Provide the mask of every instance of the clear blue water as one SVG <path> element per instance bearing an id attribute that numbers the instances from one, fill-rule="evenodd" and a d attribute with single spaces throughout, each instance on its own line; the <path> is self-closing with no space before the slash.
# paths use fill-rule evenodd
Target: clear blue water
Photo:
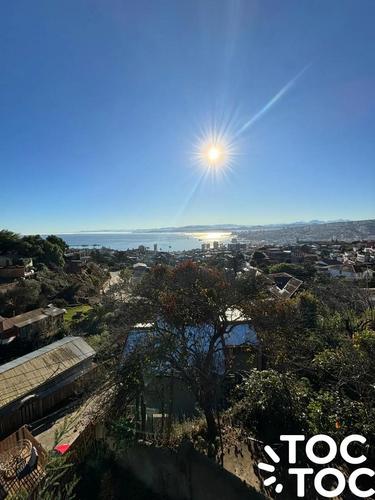
<path id="1" fill-rule="evenodd" d="M 202 242 L 198 235 L 192 235 L 184 233 L 144 233 L 87 233 L 59 234 L 59 236 L 64 239 L 69 246 L 74 247 L 87 246 L 92 247 L 96 244 L 98 248 L 105 247 L 120 250 L 134 249 L 141 245 L 152 249 L 155 242 L 158 246 L 158 250 L 169 251 L 179 251 L 200 248 Z M 202 239 L 206 240 L 202 233 Z"/>

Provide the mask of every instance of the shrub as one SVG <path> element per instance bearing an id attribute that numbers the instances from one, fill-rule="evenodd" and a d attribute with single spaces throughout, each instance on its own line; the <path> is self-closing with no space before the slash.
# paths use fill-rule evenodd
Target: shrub
<path id="1" fill-rule="evenodd" d="M 280 434 L 297 434 L 303 430 L 306 415 L 305 408 L 310 386 L 304 381 L 299 381 L 290 375 L 279 373 L 273 370 L 258 371 L 254 369 L 245 381 L 236 388 L 236 400 L 232 408 L 232 415 L 235 421 L 241 425 L 246 430 L 252 433 L 258 438 L 267 442 L 278 441 Z"/>

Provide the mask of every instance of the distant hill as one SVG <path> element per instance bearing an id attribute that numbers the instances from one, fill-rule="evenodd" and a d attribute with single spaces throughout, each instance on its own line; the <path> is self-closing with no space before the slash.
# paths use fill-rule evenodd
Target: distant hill
<path id="1" fill-rule="evenodd" d="M 375 219 L 366 221 L 353 221 L 341 219 L 338 220 L 330 221 L 312 220 L 307 222 L 305 221 L 300 221 L 289 223 L 279 223 L 263 225 L 249 225 L 227 224 L 203 225 L 193 225 L 165 227 L 152 229 L 139 229 L 132 232 L 195 232 L 224 231 L 243 231 L 262 230 L 267 231 L 271 229 L 279 229 L 299 227 L 299 228 L 310 227 L 314 225 L 325 226 L 332 224 L 346 224 L 349 226 L 356 224 L 363 226 L 369 223 L 374 225 Z"/>
<path id="2" fill-rule="evenodd" d="M 298 221 L 291 223 L 286 223 L 262 225 L 214 224 L 216 225 L 193 225 L 166 227 L 149 229 L 123 230 L 113 230 L 80 231 L 84 233 L 98 232 L 107 233 L 121 232 L 142 233 L 163 233 L 180 232 L 184 233 L 230 231 L 236 235 L 241 239 L 249 241 L 271 243 L 292 243 L 297 241 L 306 241 L 333 240 L 350 241 L 370 239 L 375 239 L 375 219 L 354 221 L 341 219 L 333 221 L 312 220 L 307 222 L 303 221 Z"/>
<path id="3" fill-rule="evenodd" d="M 333 240 L 344 241 L 375 240 L 375 219 L 356 221 L 314 222 L 297 224 L 288 224 L 277 226 L 261 226 L 249 228 L 241 231 L 234 231 L 240 239 L 256 243 L 266 243 L 285 244 L 306 241 L 326 241 Z"/>

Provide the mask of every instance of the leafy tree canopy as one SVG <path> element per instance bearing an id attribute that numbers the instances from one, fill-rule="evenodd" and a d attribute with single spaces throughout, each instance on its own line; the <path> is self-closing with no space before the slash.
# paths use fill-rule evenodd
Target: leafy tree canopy
<path id="1" fill-rule="evenodd" d="M 68 247 L 62 239 L 54 235 L 50 235 L 45 239 L 38 235 L 30 235 L 22 236 L 7 230 L 0 230 L 0 254 L 5 254 L 9 253 L 19 257 L 30 257 L 34 259 L 36 264 L 45 264 L 49 267 L 56 267 L 60 268 L 64 266 L 64 253 Z"/>

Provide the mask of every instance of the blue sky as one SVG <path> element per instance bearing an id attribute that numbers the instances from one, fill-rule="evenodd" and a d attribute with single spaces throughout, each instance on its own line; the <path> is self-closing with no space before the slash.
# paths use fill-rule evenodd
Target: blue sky
<path id="1" fill-rule="evenodd" d="M 151 227 L 188 224 L 269 223 L 316 219 L 363 219 L 375 217 L 375 32 L 373 28 L 375 4 L 372 0 L 271 1 L 265 0 L 108 0 L 20 1 L 0 3 L 0 226 L 25 233 Z M 229 140 L 297 75 L 301 74 L 263 115 L 236 138 L 236 160 L 227 175 L 199 182 L 203 169 L 191 161 L 199 132 L 215 122 L 217 127 L 227 125 Z"/>

